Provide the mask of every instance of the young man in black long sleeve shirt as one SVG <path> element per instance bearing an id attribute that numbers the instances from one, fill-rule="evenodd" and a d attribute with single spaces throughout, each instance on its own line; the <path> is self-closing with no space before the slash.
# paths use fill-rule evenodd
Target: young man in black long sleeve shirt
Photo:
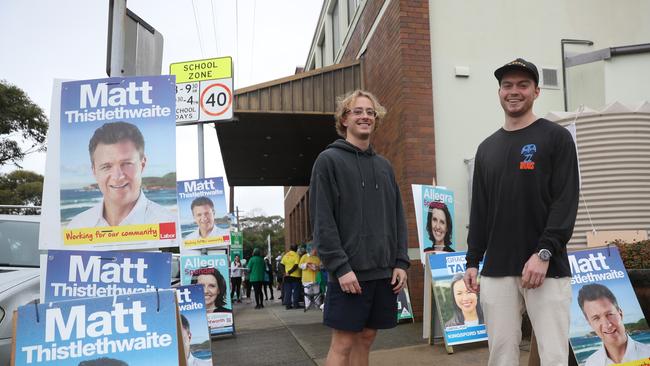
<path id="1" fill-rule="evenodd" d="M 571 301 L 570 273 L 566 245 L 572 234 L 576 216 L 579 190 L 578 166 L 575 145 L 569 132 L 561 126 L 534 115 L 532 107 L 540 91 L 538 85 L 539 75 L 535 65 L 522 59 L 517 59 L 496 70 L 495 75 L 499 83 L 499 99 L 505 114 L 504 126 L 481 143 L 475 158 L 465 283 L 470 290 L 478 292 L 478 264 L 483 258 L 484 264 L 481 274 L 481 303 L 485 315 L 490 353 L 489 365 L 518 365 L 521 334 L 521 314 L 527 310 L 537 337 L 542 365 L 565 365 L 568 361 L 569 309 Z"/>

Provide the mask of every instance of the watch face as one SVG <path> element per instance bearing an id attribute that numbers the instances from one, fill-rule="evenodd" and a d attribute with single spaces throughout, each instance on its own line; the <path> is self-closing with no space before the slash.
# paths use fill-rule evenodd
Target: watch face
<path id="1" fill-rule="evenodd" d="M 538 254 L 541 260 L 546 261 L 550 260 L 551 254 L 550 256 L 550 252 L 546 250 L 541 250 Z"/>

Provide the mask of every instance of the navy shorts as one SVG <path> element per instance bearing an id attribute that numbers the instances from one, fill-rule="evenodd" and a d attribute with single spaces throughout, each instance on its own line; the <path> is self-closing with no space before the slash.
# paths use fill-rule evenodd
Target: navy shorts
<path id="1" fill-rule="evenodd" d="M 389 278 L 359 282 L 362 292 L 361 294 L 350 294 L 342 291 L 339 282 L 328 282 L 327 294 L 325 299 L 323 324 L 327 326 L 338 330 L 356 332 L 361 332 L 364 328 L 377 329 L 388 329 L 397 326 L 397 295 L 393 293 Z"/>

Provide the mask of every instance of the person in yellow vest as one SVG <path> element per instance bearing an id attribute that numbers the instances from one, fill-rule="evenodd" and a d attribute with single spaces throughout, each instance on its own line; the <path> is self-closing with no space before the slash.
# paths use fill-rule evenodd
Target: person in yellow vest
<path id="1" fill-rule="evenodd" d="M 300 258 L 297 252 L 297 244 L 292 244 L 289 251 L 283 256 L 281 262 L 285 269 L 285 274 L 283 282 L 283 305 L 285 305 L 287 310 L 299 308 L 299 299 L 300 291 L 299 287 L 301 283 L 302 272 L 299 266 Z"/>
<path id="2" fill-rule="evenodd" d="M 305 311 L 309 308 L 313 300 L 317 307 L 320 307 L 320 297 L 318 296 L 320 292 L 320 288 L 317 282 L 317 275 L 321 267 L 321 262 L 317 254 L 316 247 L 310 246 L 307 253 L 302 256 L 300 260 L 299 267 L 302 271 L 302 284 L 304 289 Z"/>

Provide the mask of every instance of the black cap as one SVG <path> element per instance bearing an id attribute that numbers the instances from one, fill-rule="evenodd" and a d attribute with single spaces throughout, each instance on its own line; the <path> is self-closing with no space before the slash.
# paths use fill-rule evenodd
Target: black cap
<path id="1" fill-rule="evenodd" d="M 528 73 L 532 76 L 537 86 L 539 83 L 539 74 L 536 66 L 532 63 L 525 60 L 521 58 L 517 58 L 516 60 L 510 62 L 495 70 L 494 74 L 497 79 L 500 83 L 503 76 L 506 72 L 514 70 L 521 70 Z"/>

